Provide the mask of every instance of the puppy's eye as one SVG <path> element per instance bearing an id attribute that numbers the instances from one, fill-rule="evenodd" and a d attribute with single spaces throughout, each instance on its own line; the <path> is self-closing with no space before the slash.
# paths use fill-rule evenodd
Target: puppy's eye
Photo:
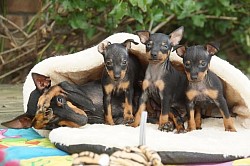
<path id="1" fill-rule="evenodd" d="M 106 62 L 107 67 L 108 66 L 112 66 L 112 61 L 108 60 Z"/>
<path id="2" fill-rule="evenodd" d="M 204 61 L 201 61 L 200 64 L 201 67 L 204 67 L 208 64 Z"/>
<path id="3" fill-rule="evenodd" d="M 162 43 L 162 48 L 167 49 L 170 47 L 165 43 Z"/>
<path id="4" fill-rule="evenodd" d="M 127 60 L 123 60 L 122 63 L 122 65 L 126 65 L 127 64 Z"/>
<path id="5" fill-rule="evenodd" d="M 185 67 L 187 68 L 191 67 L 191 65 L 190 61 L 188 61 L 184 63 Z"/>
<path id="6" fill-rule="evenodd" d="M 149 41 L 146 45 L 146 47 L 151 48 L 152 46 L 152 45 Z"/>

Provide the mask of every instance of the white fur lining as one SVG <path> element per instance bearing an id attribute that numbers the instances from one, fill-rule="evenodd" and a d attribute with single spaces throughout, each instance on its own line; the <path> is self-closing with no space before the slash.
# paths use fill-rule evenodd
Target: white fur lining
<path id="1" fill-rule="evenodd" d="M 212 154 L 222 154 L 228 157 L 228 155 L 246 157 L 250 155 L 250 140 L 249 142 L 250 135 L 250 131 L 240 126 L 240 125 L 237 121 L 235 125 L 238 131 L 237 133 L 231 132 L 225 132 L 223 125 L 223 119 L 210 118 L 204 120 L 202 124 L 202 130 L 197 130 L 190 132 L 182 134 L 176 134 L 172 132 L 162 132 L 157 129 L 158 125 L 148 123 L 146 126 L 146 145 L 152 149 L 159 151 L 171 151 L 194 152 Z M 51 131 L 49 138 L 53 143 L 59 143 L 66 146 L 73 145 L 81 144 L 100 145 L 106 146 L 107 148 L 112 147 L 122 148 L 126 146 L 139 146 L 139 135 L 140 129 L 139 127 L 135 128 L 122 125 L 108 126 L 110 125 L 99 124 L 89 125 L 89 124 L 81 128 L 74 128 L 62 127 Z"/>

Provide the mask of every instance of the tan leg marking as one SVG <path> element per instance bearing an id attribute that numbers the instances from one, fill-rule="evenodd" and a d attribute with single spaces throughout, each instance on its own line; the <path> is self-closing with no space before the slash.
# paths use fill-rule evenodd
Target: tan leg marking
<path id="1" fill-rule="evenodd" d="M 38 110 L 36 113 L 36 114 L 32 121 L 33 127 L 37 129 L 44 129 L 51 119 L 54 117 L 53 112 L 48 112 L 50 113 L 46 116 L 45 117 L 45 112 L 43 111 Z"/>
<path id="2" fill-rule="evenodd" d="M 201 129 L 201 122 L 202 124 L 201 115 L 201 110 L 197 108 L 195 111 L 195 119 L 196 129 Z"/>
<path id="3" fill-rule="evenodd" d="M 105 115 L 105 122 L 110 125 L 114 125 L 115 124 L 112 117 L 112 113 L 111 104 L 109 104 L 108 107 L 108 113 L 109 114 Z"/>
<path id="4" fill-rule="evenodd" d="M 188 121 L 188 129 L 186 130 L 191 131 L 196 129 L 196 126 L 194 116 L 195 111 L 193 110 L 191 110 L 190 113 L 190 117 Z"/>
<path id="5" fill-rule="evenodd" d="M 234 126 L 233 121 L 231 117 L 227 118 L 225 117 L 223 112 L 221 109 L 220 111 L 223 117 L 224 127 L 225 127 L 225 131 L 236 132 L 236 130 Z"/>
<path id="6" fill-rule="evenodd" d="M 160 114 L 159 121 L 159 127 L 163 126 L 169 121 L 169 117 L 167 113 L 167 115 L 164 115 Z"/>
<path id="7" fill-rule="evenodd" d="M 137 112 L 135 117 L 135 121 L 132 123 L 131 124 L 132 127 L 136 127 L 139 126 L 141 118 L 141 115 L 143 111 L 146 111 L 146 104 L 141 104 L 139 107 L 138 112 Z"/>
<path id="8" fill-rule="evenodd" d="M 133 120 L 134 118 L 133 113 L 133 109 L 131 103 L 130 105 L 127 98 L 125 98 L 124 113 L 123 117 L 124 115 L 124 120 L 127 121 Z"/>
<path id="9" fill-rule="evenodd" d="M 178 123 L 178 121 L 174 114 L 173 113 L 169 113 L 169 118 L 172 119 L 175 125 L 177 132 L 178 133 L 184 132 L 185 128 L 184 130 L 184 127 L 182 123 Z"/>
<path id="10" fill-rule="evenodd" d="M 48 92 L 47 92 L 40 96 L 39 101 L 38 99 L 38 104 L 37 104 L 40 109 L 43 107 L 48 108 L 50 105 L 51 99 L 56 96 L 61 95 L 61 96 L 65 96 L 65 92 L 66 93 L 61 87 L 56 85 L 56 86 L 51 87 Z"/>

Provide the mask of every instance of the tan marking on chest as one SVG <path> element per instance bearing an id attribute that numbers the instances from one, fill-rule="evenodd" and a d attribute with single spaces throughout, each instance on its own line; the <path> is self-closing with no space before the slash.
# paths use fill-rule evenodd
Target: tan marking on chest
<path id="1" fill-rule="evenodd" d="M 150 83 L 148 80 L 144 80 L 142 86 L 143 90 L 145 90 L 149 87 Z"/>
<path id="2" fill-rule="evenodd" d="M 157 88 L 161 91 L 164 89 L 165 85 L 165 83 L 161 80 L 156 80 L 158 81 L 154 81 L 156 82 L 154 83 Z"/>
<path id="3" fill-rule="evenodd" d="M 107 94 L 109 94 L 113 91 L 114 87 L 112 84 L 107 84 L 109 85 L 105 85 L 104 88 Z"/>
<path id="4" fill-rule="evenodd" d="M 190 90 L 187 92 L 186 93 L 188 99 L 190 100 L 194 100 L 195 97 L 199 95 L 203 95 L 207 96 L 212 99 L 214 100 L 217 99 L 218 95 L 218 91 L 216 90 L 206 89 L 201 91 L 195 90 L 191 89 L 193 90 Z"/>
<path id="5" fill-rule="evenodd" d="M 118 86 L 118 89 L 122 89 L 123 90 L 128 89 L 129 85 L 130 85 L 129 81 L 125 82 L 121 82 Z"/>
<path id="6" fill-rule="evenodd" d="M 218 90 L 214 90 L 208 89 L 206 90 L 204 90 L 203 93 L 208 96 L 212 99 L 217 99 L 218 95 Z"/>
<path id="7" fill-rule="evenodd" d="M 191 101 L 192 100 L 198 95 L 199 95 L 199 91 L 195 90 L 190 90 L 186 92 L 186 94 L 187 98 Z"/>

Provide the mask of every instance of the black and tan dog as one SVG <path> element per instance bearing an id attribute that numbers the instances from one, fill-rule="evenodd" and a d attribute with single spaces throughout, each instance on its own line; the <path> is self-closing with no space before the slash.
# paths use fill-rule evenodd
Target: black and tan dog
<path id="1" fill-rule="evenodd" d="M 36 86 L 35 90 L 31 92 L 28 102 L 27 107 L 27 111 L 23 114 L 10 121 L 2 123 L 2 125 L 11 128 L 26 128 L 33 127 L 37 129 L 51 129 L 56 128 L 60 126 L 79 127 L 85 125 L 88 119 L 84 109 L 93 110 L 94 108 L 92 101 L 80 91 L 75 88 L 75 87 L 67 85 L 67 83 L 62 83 L 57 86 L 51 86 L 51 82 L 50 78 L 36 73 L 32 73 L 32 77 L 34 82 Z M 42 95 L 46 94 L 47 95 L 51 93 L 51 91 L 55 91 L 55 89 L 60 90 L 60 93 L 55 94 L 51 99 L 46 101 L 49 102 L 49 106 L 45 107 L 38 108 L 37 106 Z M 60 88 L 64 86 L 64 89 Z"/>
<path id="2" fill-rule="evenodd" d="M 205 109 L 213 105 L 217 106 L 223 116 L 225 129 L 227 131 L 236 131 L 232 121 L 225 97 L 223 95 L 223 85 L 221 81 L 218 76 L 209 70 L 210 61 L 213 55 L 218 52 L 219 48 L 219 43 L 211 43 L 204 46 L 200 45 L 188 47 L 183 46 L 179 46 L 176 51 L 179 56 L 183 58 L 183 63 L 185 67 L 185 70 L 189 83 L 186 90 L 187 104 L 187 110 L 189 114 L 188 127 L 187 131 L 191 131 L 197 129 L 201 129 L 201 109 Z"/>
<path id="3" fill-rule="evenodd" d="M 114 96 L 125 96 L 123 116 L 125 124 L 130 123 L 134 121 L 133 110 L 133 104 L 134 92 L 138 90 L 139 87 L 140 75 L 143 77 L 141 73 L 141 69 L 140 64 L 136 57 L 130 56 L 129 51 L 131 47 L 131 43 L 138 44 L 133 39 L 129 39 L 121 43 L 116 43 L 112 44 L 106 40 L 98 45 L 98 51 L 102 54 L 104 58 L 105 68 L 103 71 L 102 79 L 103 93 L 103 104 L 106 124 L 114 125 L 114 123 L 112 115 L 113 109 L 111 105 L 111 102 Z"/>
<path id="4" fill-rule="evenodd" d="M 170 53 L 173 46 L 177 45 L 182 38 L 184 29 L 182 26 L 168 35 L 160 33 L 151 34 L 147 31 L 138 31 L 137 34 L 139 36 L 141 43 L 145 44 L 147 57 L 149 61 L 142 87 L 143 89 L 139 104 L 139 108 L 135 118 L 135 122 L 131 126 L 135 127 L 139 125 L 142 111 L 146 111 L 146 103 L 148 100 L 152 100 L 159 105 L 161 109 L 159 117 L 159 130 L 166 131 L 171 131 L 174 129 L 172 124 L 169 119 L 169 117 L 172 118 L 176 126 L 177 132 L 184 132 L 184 126 L 182 122 L 178 121 L 172 111 L 174 105 L 178 105 L 184 102 L 184 90 L 186 86 L 187 81 L 184 73 L 178 71 L 170 64 L 169 57 Z"/>
<path id="5" fill-rule="evenodd" d="M 87 83 L 83 85 L 78 85 L 70 83 L 65 81 L 51 87 L 51 81 L 49 77 L 35 73 L 32 74 L 32 75 L 36 88 L 30 95 L 29 100 L 27 106 L 27 112 L 19 116 L 14 119 L 7 122 L 3 122 L 2 125 L 11 128 L 26 128 L 33 127 L 37 129 L 48 129 L 50 130 L 61 126 L 78 127 L 88 124 L 105 123 L 104 117 L 103 104 L 103 96 L 101 80 L 92 81 Z M 111 103 L 113 110 L 112 115 L 114 118 L 114 124 L 123 124 L 123 105 L 124 97 L 114 97 Z"/>

